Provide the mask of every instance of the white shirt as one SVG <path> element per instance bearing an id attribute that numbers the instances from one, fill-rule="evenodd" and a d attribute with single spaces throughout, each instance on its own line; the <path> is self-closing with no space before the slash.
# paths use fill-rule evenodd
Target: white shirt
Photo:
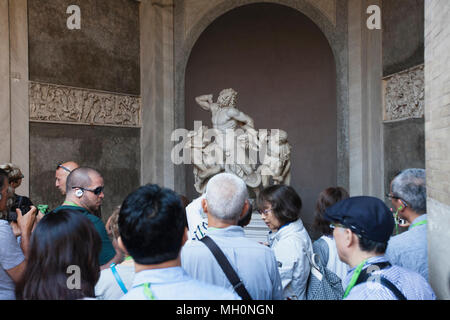
<path id="1" fill-rule="evenodd" d="M 205 198 L 205 195 L 202 195 L 190 203 L 186 208 L 186 214 L 189 232 L 189 239 L 198 240 L 204 237 L 206 233 L 208 225 L 208 221 L 204 213 L 203 209 L 201 205 L 201 201 Z"/>
<path id="2" fill-rule="evenodd" d="M 110 267 L 101 271 L 100 277 L 95 287 L 95 292 L 97 299 L 102 300 L 118 300 L 125 294 L 118 283 Z M 122 263 L 122 264 L 116 266 L 116 270 L 120 277 L 124 285 L 127 290 L 132 287 L 133 280 L 135 276 L 135 269 L 134 264 L 127 265 Z"/>
<path id="3" fill-rule="evenodd" d="M 300 219 L 296 221 L 289 223 L 281 228 L 274 234 L 270 233 L 268 237 L 269 245 L 273 249 L 278 264 L 278 268 L 281 278 L 283 290 L 283 295 L 285 299 L 300 299 L 302 300 L 306 298 L 306 291 L 307 283 L 310 271 L 310 264 L 306 252 L 313 253 L 312 244 L 309 236 Z"/>
<path id="4" fill-rule="evenodd" d="M 156 300 L 238 300 L 241 298 L 232 291 L 227 289 L 200 282 L 191 278 L 180 266 L 160 269 L 145 270 L 136 274 L 132 287 L 127 294 L 122 297 L 121 300 L 146 300 L 150 298 L 144 292 L 144 284 L 149 283 L 149 287 Z"/>

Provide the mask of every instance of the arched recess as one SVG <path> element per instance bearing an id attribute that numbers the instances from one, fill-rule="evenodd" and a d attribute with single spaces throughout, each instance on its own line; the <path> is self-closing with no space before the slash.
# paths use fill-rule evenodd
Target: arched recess
<path id="1" fill-rule="evenodd" d="M 185 39 L 183 48 L 175 48 L 176 74 L 176 117 L 175 122 L 178 126 L 191 129 L 193 120 L 201 120 L 210 127 L 210 114 L 195 106 L 193 96 L 212 92 L 216 98 L 219 90 L 230 86 L 239 91 L 238 108 L 253 117 L 257 128 L 278 128 L 287 130 L 293 148 L 293 185 L 300 193 L 304 201 L 304 212 L 307 223 L 311 223 L 313 207 L 318 194 L 323 188 L 336 184 L 348 186 L 348 161 L 347 132 L 345 103 L 347 95 L 345 41 L 337 36 L 337 29 L 332 23 L 307 1 L 248 1 L 227 1 L 204 16 L 191 30 Z M 228 40 L 226 33 L 220 33 L 228 23 L 230 33 L 241 30 L 247 37 L 261 37 L 255 42 L 263 46 L 265 31 L 275 49 L 271 57 L 269 47 L 259 54 L 258 49 L 248 47 L 243 51 L 252 56 L 248 61 L 239 61 L 239 54 L 233 51 L 229 55 L 214 51 L 214 39 L 217 47 Z M 256 27 L 257 19 L 245 27 L 245 21 L 252 17 L 251 11 L 259 7 L 257 15 L 262 19 L 266 11 L 266 23 L 273 24 L 269 28 L 263 23 Z M 268 69 L 259 73 L 255 64 L 250 66 L 250 62 L 258 63 L 258 59 Z M 192 181 L 191 172 L 180 172 L 187 175 L 185 185 L 191 186 Z M 201 50 L 215 57 L 209 61 L 202 59 Z M 277 69 L 273 62 L 278 58 L 285 59 Z M 223 59 L 223 65 L 229 72 L 220 73 L 220 59 Z M 286 78 L 284 84 L 274 78 L 284 74 Z M 240 77 L 233 77 L 239 69 L 245 70 Z M 247 46 L 241 36 L 240 41 L 241 49 Z M 283 53 L 286 43 L 290 43 L 288 51 Z M 200 70 L 196 75 L 192 75 L 192 68 Z M 226 18 L 238 21 L 232 25 Z M 202 71 L 204 75 L 203 81 L 192 80 L 201 78 Z M 279 17 L 287 14 L 285 21 Z M 192 190 L 185 190 L 192 197 Z M 252 81 L 255 86 L 251 93 Z M 175 37 L 181 33 L 176 30 Z M 273 105 L 281 107 L 274 110 Z M 297 121 L 299 128 L 294 128 Z"/>

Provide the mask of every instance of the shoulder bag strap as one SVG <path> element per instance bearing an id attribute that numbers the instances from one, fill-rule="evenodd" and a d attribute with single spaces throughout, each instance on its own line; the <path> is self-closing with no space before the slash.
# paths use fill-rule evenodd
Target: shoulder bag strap
<path id="1" fill-rule="evenodd" d="M 204 243 L 209 249 L 215 257 L 221 268 L 232 285 L 237 294 L 244 300 L 252 300 L 251 296 L 246 289 L 243 283 L 229 262 L 222 251 L 210 237 L 206 236 L 199 240 Z"/>
<path id="2" fill-rule="evenodd" d="M 406 298 L 400 290 L 390 281 L 381 275 L 380 274 L 378 279 L 379 279 L 381 284 L 391 290 L 398 300 L 407 300 Z M 367 268 L 361 272 L 361 273 L 355 285 L 365 282 L 371 277 L 371 274 L 367 272 Z M 388 262 L 380 262 L 382 263 L 377 263 L 371 265 L 379 266 L 380 270 L 390 266 L 392 265 Z"/>
<path id="3" fill-rule="evenodd" d="M 125 285 L 122 280 L 119 274 L 116 269 L 116 264 L 112 263 L 110 267 L 113 274 L 116 280 L 122 291 L 126 294 L 128 291 L 125 286 Z"/>
<path id="4" fill-rule="evenodd" d="M 399 289 L 391 282 L 387 279 L 381 276 L 380 278 L 381 284 L 382 284 L 386 287 L 392 291 L 399 301 L 400 300 L 407 300 L 407 299 Z"/>

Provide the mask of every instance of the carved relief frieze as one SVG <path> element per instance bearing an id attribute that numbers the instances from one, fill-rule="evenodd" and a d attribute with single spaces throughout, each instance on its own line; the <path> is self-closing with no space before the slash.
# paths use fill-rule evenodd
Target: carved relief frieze
<path id="1" fill-rule="evenodd" d="M 54 122 L 97 125 L 135 127 L 141 127 L 141 98 L 136 96 L 132 96 L 86 89 L 76 88 L 50 84 L 34 82 L 30 82 L 29 87 L 30 121 L 41 122 Z"/>
<path id="2" fill-rule="evenodd" d="M 424 66 L 421 65 L 388 77 L 384 78 L 383 82 L 384 94 L 384 121 L 409 119 L 412 118 L 422 118 L 424 115 Z"/>

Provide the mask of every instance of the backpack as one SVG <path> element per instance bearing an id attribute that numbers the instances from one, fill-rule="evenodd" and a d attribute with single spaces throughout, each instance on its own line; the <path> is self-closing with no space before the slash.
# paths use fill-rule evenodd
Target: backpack
<path id="1" fill-rule="evenodd" d="M 327 268 L 320 260 L 319 256 L 315 253 L 306 253 L 309 261 L 311 269 L 307 284 L 306 295 L 306 300 L 342 300 L 344 294 L 344 290 L 342 286 L 342 282 L 340 278 L 334 273 Z"/>

